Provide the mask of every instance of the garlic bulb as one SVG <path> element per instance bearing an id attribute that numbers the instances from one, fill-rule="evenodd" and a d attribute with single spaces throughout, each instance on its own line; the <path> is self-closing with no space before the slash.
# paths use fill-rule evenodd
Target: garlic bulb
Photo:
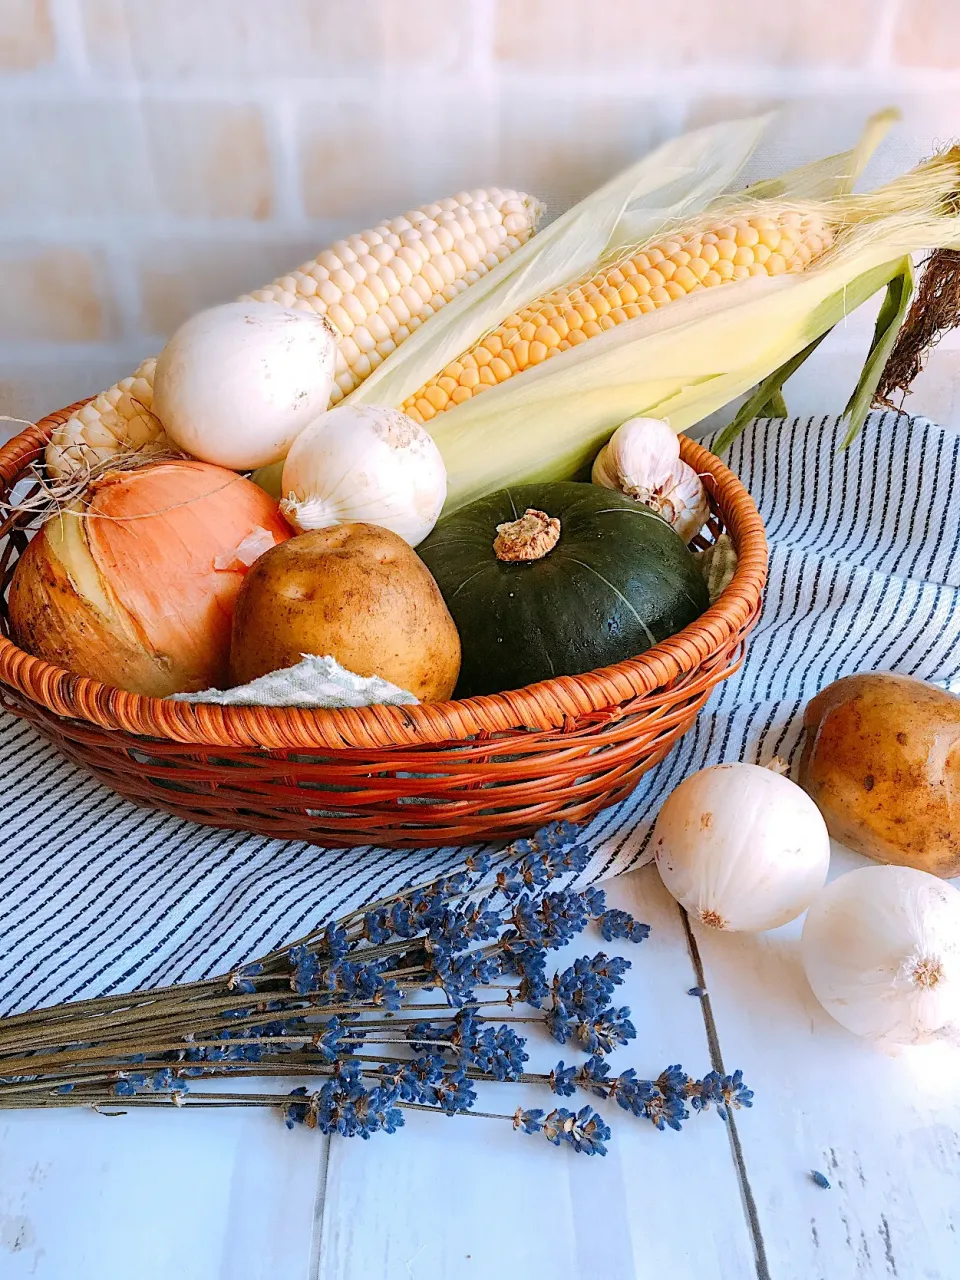
<path id="1" fill-rule="evenodd" d="M 800 915 L 826 881 L 830 852 L 827 828 L 814 802 L 797 786 L 780 773 L 781 761 L 766 768 L 742 762 L 711 766 L 685 779 L 669 796 L 658 817 L 653 836 L 657 867 L 668 891 L 703 925 L 729 931 L 759 931 L 777 927 Z"/>
<path id="2" fill-rule="evenodd" d="M 332 326 L 326 318 L 309 311 L 294 311 L 275 303 L 248 301 L 216 307 L 191 317 L 174 334 L 157 359 L 154 380 L 153 409 L 172 443 L 198 459 L 237 470 L 247 470 L 283 459 L 302 428 L 327 408 L 333 384 L 337 346 Z"/>
<path id="3" fill-rule="evenodd" d="M 819 1002 L 842 1025 L 859 1035 L 890 1044 L 919 1044 L 937 1040 L 960 1041 L 960 891 L 933 875 L 913 868 L 885 865 L 867 867 L 842 875 L 818 895 L 809 911 L 802 934 L 802 959 L 807 978 Z"/>
<path id="4" fill-rule="evenodd" d="M 650 507 L 675 528 L 685 542 L 689 542 L 708 520 L 710 511 L 704 486 L 692 468 L 681 460 L 679 440 L 665 419 L 636 417 L 622 424 L 595 460 L 592 472 L 593 483 L 620 491 Z"/>
<path id="5" fill-rule="evenodd" d="M 438 449 L 428 431 L 398 410 L 381 406 L 345 404 L 319 416 L 297 437 L 283 466 L 281 511 L 295 528 L 302 531 L 348 522 L 364 522 L 386 527 L 415 547 L 430 532 L 439 517 L 446 495 L 446 470 Z"/>

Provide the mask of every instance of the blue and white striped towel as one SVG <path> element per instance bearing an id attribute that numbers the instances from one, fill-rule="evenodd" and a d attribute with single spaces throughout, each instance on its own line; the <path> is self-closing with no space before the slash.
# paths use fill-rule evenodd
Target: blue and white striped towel
<path id="1" fill-rule="evenodd" d="M 761 760 L 795 752 L 804 704 L 819 688 L 843 674 L 870 668 L 902 671 L 960 692 L 960 437 L 924 420 L 877 413 L 849 452 L 837 452 L 841 434 L 836 418 L 756 422 L 740 437 L 728 460 L 758 501 L 771 543 L 771 572 L 766 607 L 740 673 L 719 688 L 691 731 L 627 801 L 595 818 L 587 830 L 594 879 L 620 873 L 645 861 L 649 829 L 662 797 L 684 776 L 705 764 L 732 759 Z M 132 806 L 72 766 L 21 721 L 0 715 L 0 1012 L 218 972 L 291 937 L 330 912 L 456 864 L 463 854 L 451 849 L 431 851 L 329 850 L 202 827 Z"/>

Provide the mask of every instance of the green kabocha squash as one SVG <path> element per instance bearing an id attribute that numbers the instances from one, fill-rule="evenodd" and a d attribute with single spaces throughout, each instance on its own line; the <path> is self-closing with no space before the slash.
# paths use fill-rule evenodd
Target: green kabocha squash
<path id="1" fill-rule="evenodd" d="M 696 562 L 679 536 L 654 512 L 624 495 L 588 483 L 558 482 L 515 486 L 486 496 L 442 519 L 417 550 L 435 578 L 460 632 L 463 656 L 456 696 L 465 697 L 511 689 L 556 676 L 579 674 L 635 656 L 689 624 L 708 606 L 707 588 Z"/>

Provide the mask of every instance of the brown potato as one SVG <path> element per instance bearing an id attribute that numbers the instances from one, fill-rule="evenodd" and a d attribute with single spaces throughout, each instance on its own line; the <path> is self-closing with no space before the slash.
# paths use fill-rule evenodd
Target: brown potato
<path id="1" fill-rule="evenodd" d="M 240 591 L 234 614 L 231 650 L 231 672 L 234 684 L 242 684 L 269 672 L 297 664 L 303 654 L 334 657 L 344 668 L 364 677 L 378 675 L 427 702 L 447 699 L 455 687 L 460 665 L 460 638 L 433 577 L 411 547 L 399 536 L 377 525 L 350 523 L 306 532 L 268 551 L 251 568 Z"/>
<path id="2" fill-rule="evenodd" d="M 806 736 L 800 766 L 800 783 L 821 809 L 831 835 L 840 842 L 879 861 L 909 866 L 946 878 L 960 874 L 960 698 L 917 679 L 889 673 L 864 673 L 843 678 L 825 688 L 808 704 L 804 717 Z"/>

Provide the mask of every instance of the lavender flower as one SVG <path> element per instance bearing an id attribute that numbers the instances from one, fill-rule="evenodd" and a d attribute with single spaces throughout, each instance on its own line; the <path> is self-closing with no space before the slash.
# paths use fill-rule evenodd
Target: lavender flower
<path id="1" fill-rule="evenodd" d="M 424 1107 L 453 1116 L 474 1110 L 477 1082 L 541 1081 L 562 1099 L 580 1092 L 615 1101 L 619 1109 L 650 1121 L 657 1129 L 679 1129 L 690 1113 L 715 1109 L 724 1119 L 754 1099 L 738 1071 L 729 1076 L 713 1071 L 697 1081 L 670 1064 L 655 1080 L 640 1079 L 633 1067 L 613 1076 L 605 1055 L 636 1036 L 628 1008 L 609 1003 L 631 962 L 602 953 L 581 956 L 547 980 L 547 953 L 570 942 L 594 919 L 605 937 L 642 941 L 650 931 L 626 912 L 608 909 L 601 888 L 564 888 L 565 878 L 582 873 L 591 857 L 571 824 L 558 822 L 509 847 L 503 863 L 485 854 L 470 855 L 465 869 L 314 929 L 305 941 L 237 968 L 227 976 L 167 992 L 154 989 L 145 1005 L 164 1018 L 165 1039 L 137 1055 L 117 1054 L 119 1032 L 90 1041 L 97 1014 L 130 1007 L 111 996 L 76 1015 L 59 1010 L 56 1025 L 64 1030 L 56 1069 L 17 1078 L 17 1090 L 36 1081 L 37 1098 L 87 1102 L 137 1096 L 141 1102 L 182 1102 L 187 1077 L 236 1077 L 250 1067 L 315 1077 L 283 1098 L 253 1095 L 258 1103 L 280 1104 L 286 1123 L 362 1139 L 403 1126 L 403 1107 Z M 589 1104 L 578 1109 L 516 1110 L 513 1127 L 579 1153 L 604 1155 L 611 1131 Z M 528 1072 L 527 1041 L 510 1023 L 541 1021 L 554 1040 L 590 1055 L 579 1064 L 559 1062 L 547 1076 Z M 406 989 L 440 989 L 456 1013 L 412 1021 L 390 1015 L 405 1009 Z M 541 1010 L 538 1018 L 486 1017 L 486 1007 L 519 1003 Z M 67 1049 L 102 1049 L 102 1060 L 84 1056 L 75 1089 Z M 503 973 L 516 976 L 492 1000 L 475 995 Z M 377 1047 L 406 1038 L 395 1061 L 383 1061 Z M 241 996 L 253 997 L 248 1007 L 234 1007 Z M 7 1081 L 0 1079 L 0 1106 Z"/>
<path id="2" fill-rule="evenodd" d="M 606 911 L 600 916 L 598 921 L 602 935 L 607 942 L 616 939 L 623 939 L 636 943 L 644 941 L 650 935 L 650 927 L 637 921 L 627 912 L 617 909 L 611 909 Z"/>
<path id="3" fill-rule="evenodd" d="M 564 1142 L 569 1143 L 575 1151 L 586 1154 L 606 1155 L 605 1142 L 610 1140 L 610 1130 L 591 1106 L 585 1106 L 578 1113 L 562 1108 L 556 1109 L 543 1119 L 541 1131 L 548 1141 L 557 1146 Z"/>
<path id="4" fill-rule="evenodd" d="M 562 1059 L 551 1071 L 549 1077 L 550 1088 L 555 1093 L 561 1096 L 571 1096 L 577 1091 L 577 1084 L 578 1068 L 572 1065 L 566 1068 Z"/>

